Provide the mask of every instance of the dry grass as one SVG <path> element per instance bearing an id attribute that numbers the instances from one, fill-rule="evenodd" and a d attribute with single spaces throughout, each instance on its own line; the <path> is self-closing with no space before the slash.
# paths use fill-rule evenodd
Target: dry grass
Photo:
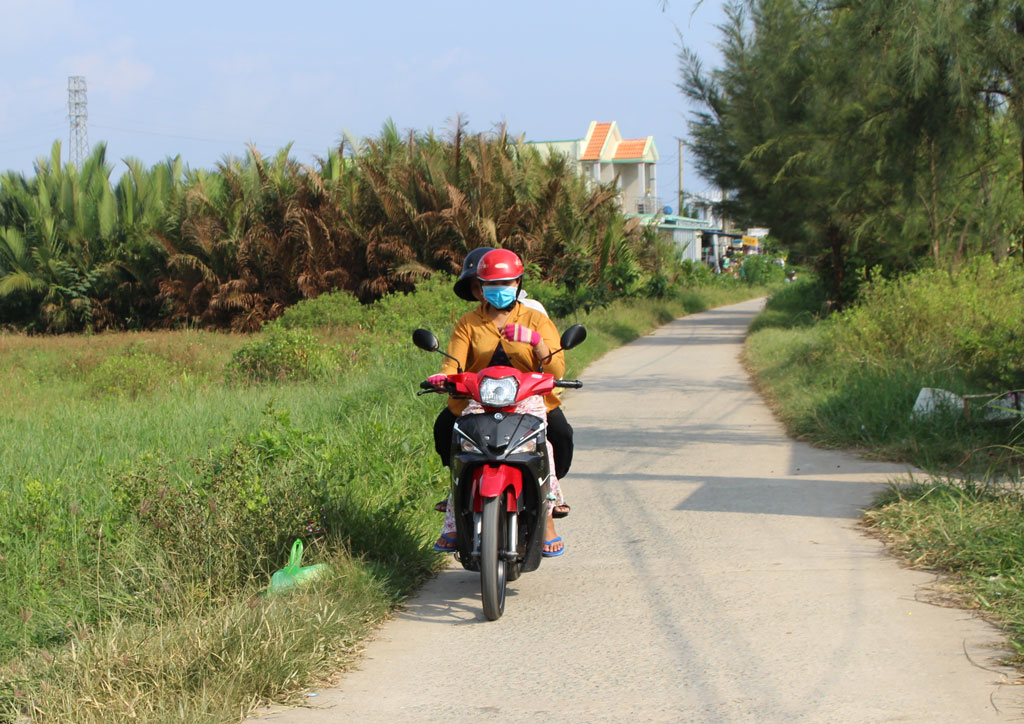
<path id="1" fill-rule="evenodd" d="M 30 335 L 6 332 L 0 333 L 0 365 L 9 371 L 26 370 L 42 373 L 50 373 L 59 378 L 77 378 L 94 369 L 108 357 L 136 350 L 145 352 L 165 360 L 175 368 L 206 376 L 212 379 L 218 377 L 232 352 L 250 337 L 246 335 L 195 330 L 174 330 L 176 331 L 111 332 L 92 335 Z"/>

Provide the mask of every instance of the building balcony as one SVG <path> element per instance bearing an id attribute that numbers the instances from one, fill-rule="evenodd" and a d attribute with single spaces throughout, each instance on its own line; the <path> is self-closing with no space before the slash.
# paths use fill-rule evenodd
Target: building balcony
<path id="1" fill-rule="evenodd" d="M 634 195 L 620 194 L 621 208 L 624 213 L 647 214 L 656 214 L 663 213 L 664 205 L 660 197 L 649 195 L 638 196 Z"/>

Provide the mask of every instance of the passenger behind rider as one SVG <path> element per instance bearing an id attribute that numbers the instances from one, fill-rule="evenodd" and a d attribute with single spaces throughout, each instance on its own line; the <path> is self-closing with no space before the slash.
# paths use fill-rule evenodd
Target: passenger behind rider
<path id="1" fill-rule="evenodd" d="M 560 483 L 570 469 L 573 455 L 573 430 L 566 419 L 561 407 L 557 407 L 549 416 L 548 439 L 556 453 L 555 474 Z M 453 288 L 456 295 L 468 301 L 483 302 L 482 288 L 477 282 L 476 272 L 480 259 L 488 252 L 493 251 L 494 247 L 480 247 L 469 252 L 465 257 L 462 271 Z M 454 417 L 443 412 L 437 419 L 440 428 L 435 431 L 435 446 L 444 464 L 449 465 L 448 455 Z M 530 298 L 520 282 L 517 301 L 525 306 L 538 311 L 546 317 L 549 316 L 543 304 L 537 300 Z M 560 498 L 553 510 L 553 518 L 567 517 L 571 510 L 570 505 Z M 435 507 L 439 512 L 447 512 L 447 499 L 439 502 Z M 564 487 L 560 486 L 560 492 L 564 494 Z"/>
<path id="2" fill-rule="evenodd" d="M 475 274 L 463 273 L 456 285 L 456 293 L 464 299 L 468 278 L 470 293 L 482 302 L 476 309 L 462 316 L 453 331 L 447 351 L 466 371 L 477 372 L 489 366 L 503 364 L 527 372 L 541 369 L 560 377 L 565 373 L 564 357 L 560 351 L 552 355 L 560 346 L 557 329 L 545 314 L 518 301 L 524 272 L 522 262 L 514 252 L 502 249 L 492 249 L 478 255 Z M 556 477 L 561 478 L 568 470 L 572 457 L 572 430 L 560 408 L 561 400 L 552 391 L 544 400 L 548 415 L 548 438 L 553 447 Z M 467 405 L 467 401 L 450 398 L 446 409 L 442 410 L 434 425 L 435 448 L 446 467 L 451 465 L 450 452 L 452 432 L 457 417 Z M 548 517 L 544 549 L 546 556 L 561 555 L 565 545 L 557 536 L 553 520 Z M 445 357 L 440 375 L 431 376 L 430 381 L 437 385 L 443 384 L 444 376 L 458 372 L 456 362 Z M 453 535 L 443 534 L 434 546 L 439 550 L 455 550 L 457 546 Z"/>

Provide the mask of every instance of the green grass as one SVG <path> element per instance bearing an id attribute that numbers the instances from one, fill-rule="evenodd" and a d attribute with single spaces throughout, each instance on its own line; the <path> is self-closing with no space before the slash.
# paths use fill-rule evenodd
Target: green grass
<path id="1" fill-rule="evenodd" d="M 954 277 L 930 272 L 902 283 L 883 283 L 869 290 L 863 303 L 841 314 L 825 317 L 821 289 L 813 279 L 803 278 L 770 299 L 766 311 L 754 321 L 744 356 L 764 394 L 793 435 L 824 446 L 855 449 L 870 457 L 907 461 L 927 470 L 1017 474 L 1023 458 L 1012 449 L 1019 431 L 1010 424 L 980 424 L 956 413 L 923 419 L 910 415 L 920 389 L 926 387 L 942 388 L 960 395 L 1003 392 L 1024 374 L 1024 358 L 1009 341 L 1021 335 L 1020 319 L 1024 318 L 1024 295 L 1017 291 L 1024 275 L 1017 266 L 995 271 L 985 266 L 974 276 Z M 964 342 L 972 338 L 984 317 L 985 342 Z"/>
<path id="2" fill-rule="evenodd" d="M 416 383 L 437 369 L 439 359 L 412 347 L 411 329 L 428 326 L 443 340 L 467 305 L 450 293 L 451 280 L 439 276 L 412 295 L 396 295 L 364 309 L 342 295 L 328 295 L 297 306 L 255 338 L 192 332 L 41 338 L 0 335 L 0 361 L 6 393 L 0 407 L 0 648 L 0 722 L 7 724 L 23 714 L 53 722 L 232 722 L 261 702 L 280 701 L 345 665 L 363 633 L 435 569 L 442 558 L 430 548 L 439 522 L 431 504 L 445 490 L 445 476 L 432 450 L 431 425 L 441 401 L 415 395 Z M 605 352 L 681 314 L 748 298 L 766 290 L 730 283 L 672 292 L 663 299 L 620 302 L 572 320 L 588 325 L 589 340 L 568 355 L 571 375 Z M 307 563 L 327 562 L 334 575 L 301 593 L 272 600 L 261 596 L 273 571 L 284 565 L 296 537 L 307 541 Z"/>

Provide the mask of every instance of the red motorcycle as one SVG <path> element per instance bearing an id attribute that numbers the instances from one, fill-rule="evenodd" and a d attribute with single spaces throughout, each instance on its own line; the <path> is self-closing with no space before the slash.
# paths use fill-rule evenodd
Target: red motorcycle
<path id="1" fill-rule="evenodd" d="M 547 395 L 554 387 L 582 388 L 579 380 L 560 380 L 545 372 L 523 372 L 508 366 L 489 367 L 477 373 L 463 372 L 460 365 L 457 374 L 449 376 L 441 388 L 422 381 L 420 394 L 445 393 L 476 401 L 483 410 L 457 418 L 452 437 L 451 489 L 458 544 L 456 557 L 468 571 L 480 572 L 483 609 L 487 619 L 496 620 L 503 614 L 507 582 L 514 581 L 523 573 L 538 569 L 541 559 L 552 473 L 546 445 L 546 419 L 516 411 L 518 404 L 533 395 Z M 571 349 L 586 339 L 586 329 L 580 325 L 572 325 L 561 336 L 561 350 Z M 440 350 L 435 335 L 420 328 L 413 333 L 413 341 L 419 348 L 449 356 Z"/>

